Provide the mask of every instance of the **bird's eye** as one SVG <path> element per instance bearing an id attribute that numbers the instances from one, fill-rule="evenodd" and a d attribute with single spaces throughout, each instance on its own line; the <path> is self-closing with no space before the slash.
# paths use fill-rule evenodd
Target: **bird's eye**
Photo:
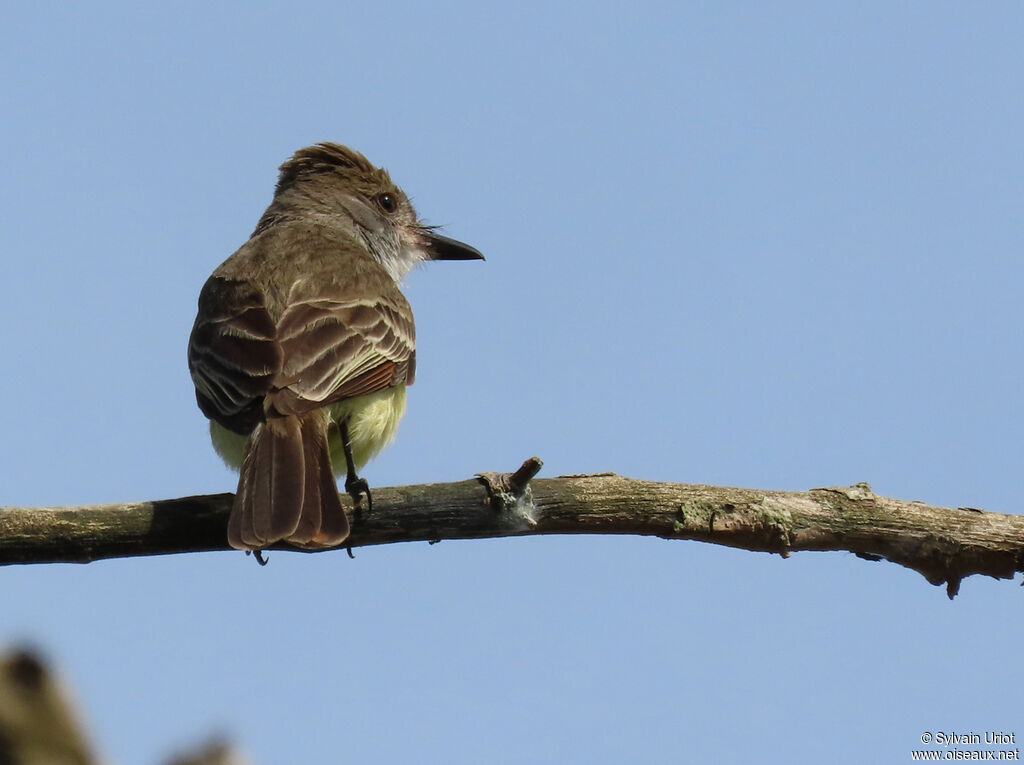
<path id="1" fill-rule="evenodd" d="M 377 196 L 377 202 L 384 211 L 388 213 L 394 213 L 398 207 L 398 203 L 394 196 L 388 193 L 383 193 Z"/>

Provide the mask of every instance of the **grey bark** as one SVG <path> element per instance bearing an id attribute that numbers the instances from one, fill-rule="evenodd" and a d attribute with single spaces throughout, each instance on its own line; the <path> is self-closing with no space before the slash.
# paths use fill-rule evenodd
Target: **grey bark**
<path id="1" fill-rule="evenodd" d="M 878 496 L 865 484 L 787 492 L 639 480 L 608 473 L 528 480 L 541 463 L 529 459 L 515 474 L 486 474 L 467 481 L 373 489 L 373 513 L 356 513 L 347 546 L 545 534 L 628 534 L 707 542 L 786 556 L 799 551 L 847 551 L 869 560 L 888 560 L 921 572 L 932 585 L 945 584 L 950 598 L 957 593 L 962 578 L 976 573 L 1006 579 L 1024 569 L 1024 516 L 995 513 L 971 508 L 947 508 Z M 162 500 L 77 507 L 0 507 L 0 564 L 92 561 L 105 558 L 227 550 L 225 527 L 233 495 L 221 494 Z"/>

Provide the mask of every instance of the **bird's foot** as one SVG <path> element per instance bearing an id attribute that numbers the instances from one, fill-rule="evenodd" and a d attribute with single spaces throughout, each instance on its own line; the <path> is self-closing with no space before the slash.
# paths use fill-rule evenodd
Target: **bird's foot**
<path id="1" fill-rule="evenodd" d="M 363 495 L 366 495 L 367 505 L 367 512 L 372 512 L 372 495 L 368 483 L 365 479 L 353 474 L 346 479 L 345 486 L 346 492 L 352 497 L 354 504 L 357 517 L 361 512 L 361 500 Z"/>
<path id="2" fill-rule="evenodd" d="M 267 558 L 264 557 L 262 549 L 256 549 L 249 551 L 247 549 L 246 554 L 251 553 L 257 562 L 261 566 L 265 566 L 269 562 Z"/>

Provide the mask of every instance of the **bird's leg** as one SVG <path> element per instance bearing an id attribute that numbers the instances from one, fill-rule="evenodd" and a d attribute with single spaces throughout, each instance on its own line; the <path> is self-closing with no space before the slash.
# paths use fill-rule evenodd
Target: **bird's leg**
<path id="1" fill-rule="evenodd" d="M 361 498 L 364 493 L 367 500 L 367 510 L 372 513 L 372 496 L 367 481 L 356 474 L 348 431 L 347 420 L 342 420 L 339 424 L 346 461 L 347 473 L 345 484 L 345 488 L 353 500 L 357 514 L 359 513 Z"/>

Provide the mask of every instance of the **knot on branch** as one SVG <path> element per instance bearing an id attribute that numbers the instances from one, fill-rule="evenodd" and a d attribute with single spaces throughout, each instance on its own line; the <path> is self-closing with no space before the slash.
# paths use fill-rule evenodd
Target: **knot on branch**
<path id="1" fill-rule="evenodd" d="M 849 486 L 840 486 L 820 487 L 820 491 L 827 491 L 839 494 L 849 499 L 858 501 L 873 500 L 878 498 L 867 482 L 859 482 Z"/>
<path id="2" fill-rule="evenodd" d="M 542 459 L 535 456 L 527 459 L 514 473 L 483 472 L 476 474 L 486 487 L 489 501 L 498 511 L 507 513 L 526 529 L 533 529 L 538 524 L 535 516 L 536 506 L 533 501 L 533 497 L 529 482 L 539 471 L 543 465 Z"/>

